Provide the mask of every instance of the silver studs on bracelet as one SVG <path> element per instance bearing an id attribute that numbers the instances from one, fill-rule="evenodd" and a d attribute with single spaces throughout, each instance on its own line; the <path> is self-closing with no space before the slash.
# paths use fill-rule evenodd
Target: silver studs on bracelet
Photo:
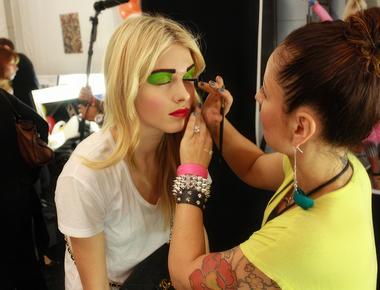
<path id="1" fill-rule="evenodd" d="M 210 184 L 209 180 L 199 176 L 193 175 L 180 175 L 175 178 L 172 191 L 177 203 L 186 203 L 191 204 L 197 206 L 202 209 L 204 209 L 206 203 L 210 196 Z"/>

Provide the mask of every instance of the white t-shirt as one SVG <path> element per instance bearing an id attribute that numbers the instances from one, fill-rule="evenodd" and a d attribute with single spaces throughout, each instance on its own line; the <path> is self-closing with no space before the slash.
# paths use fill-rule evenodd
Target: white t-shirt
<path id="1" fill-rule="evenodd" d="M 122 161 L 110 167 L 99 170 L 94 170 L 86 167 L 78 156 L 83 156 L 93 159 L 103 159 L 115 145 L 111 132 L 102 130 L 91 135 L 79 144 L 66 164 L 58 179 L 55 198 L 58 216 L 58 225 L 61 232 L 67 236 L 80 237 L 84 238 L 93 236 L 103 231 L 105 235 L 106 247 L 106 257 L 108 277 L 112 281 L 120 283 L 124 281 L 132 271 L 133 267 L 158 248 L 169 240 L 169 227 L 165 227 L 160 201 L 155 205 L 148 203 L 139 193 L 134 185 L 126 163 Z M 67 250 L 65 260 L 65 290 L 82 290 L 78 271 Z"/>

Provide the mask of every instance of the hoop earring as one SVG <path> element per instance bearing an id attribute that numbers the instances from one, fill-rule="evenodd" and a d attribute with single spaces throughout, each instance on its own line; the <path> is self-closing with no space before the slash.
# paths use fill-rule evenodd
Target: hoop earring
<path id="1" fill-rule="evenodd" d="M 301 154 L 302 153 L 304 152 L 298 147 L 300 146 L 296 146 L 295 148 L 294 146 L 294 184 L 293 199 L 296 204 L 306 210 L 314 206 L 314 200 L 306 195 L 303 190 L 299 187 L 298 188 L 297 175 L 297 161 L 296 163 L 297 156 L 297 152 L 298 150 Z"/>

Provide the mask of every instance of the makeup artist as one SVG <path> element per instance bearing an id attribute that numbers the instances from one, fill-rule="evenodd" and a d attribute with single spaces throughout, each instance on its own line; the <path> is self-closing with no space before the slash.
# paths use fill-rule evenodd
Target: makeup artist
<path id="1" fill-rule="evenodd" d="M 266 208 L 261 228 L 243 243 L 223 252 L 206 254 L 203 241 L 203 210 L 209 197 L 208 183 L 194 173 L 181 174 L 175 179 L 173 193 L 176 198 L 177 204 L 168 264 L 175 289 L 376 289 L 377 266 L 371 208 L 371 184 L 365 169 L 349 149 L 367 136 L 380 117 L 380 8 L 371 8 L 348 18 L 345 22 L 337 21 L 309 24 L 292 32 L 270 57 L 266 69 L 263 86 L 256 96 L 266 142 L 276 153 L 266 154 L 237 131 L 228 121 L 224 120 L 223 155 L 229 165 L 239 177 L 251 186 L 276 191 Z M 209 162 L 208 127 L 216 144 L 219 134 L 221 98 L 225 103 L 225 115 L 232 105 L 232 96 L 223 86 L 223 78 L 217 77 L 215 81 L 199 84 L 209 94 L 201 115 L 191 115 L 181 145 L 180 153 L 182 165 L 196 164 L 207 167 Z M 229 198 L 235 198 L 232 191 Z M 198 183 L 191 182 L 197 177 Z"/>

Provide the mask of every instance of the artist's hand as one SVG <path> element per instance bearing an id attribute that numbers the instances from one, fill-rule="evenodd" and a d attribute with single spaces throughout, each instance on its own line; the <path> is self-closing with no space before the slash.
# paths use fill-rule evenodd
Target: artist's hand
<path id="1" fill-rule="evenodd" d="M 207 125 L 210 129 L 214 129 L 218 126 L 222 119 L 221 111 L 222 101 L 224 101 L 224 116 L 228 113 L 231 107 L 233 100 L 233 98 L 229 91 L 224 88 L 224 83 L 222 77 L 216 76 L 215 81 L 203 82 L 199 82 L 198 86 L 203 90 L 209 93 L 203 105 L 202 110 L 202 114 L 205 121 Z"/>
<path id="2" fill-rule="evenodd" d="M 181 164 L 195 163 L 201 165 L 206 168 L 208 168 L 212 155 L 212 141 L 211 136 L 207 128 L 199 109 L 198 108 L 190 115 L 185 132 L 180 145 L 180 156 Z"/>
<path id="3" fill-rule="evenodd" d="M 78 101 L 84 101 L 91 102 L 89 101 L 93 98 L 93 94 L 90 86 L 84 86 L 86 87 L 82 87 L 79 93 L 78 99 L 80 100 Z"/>

